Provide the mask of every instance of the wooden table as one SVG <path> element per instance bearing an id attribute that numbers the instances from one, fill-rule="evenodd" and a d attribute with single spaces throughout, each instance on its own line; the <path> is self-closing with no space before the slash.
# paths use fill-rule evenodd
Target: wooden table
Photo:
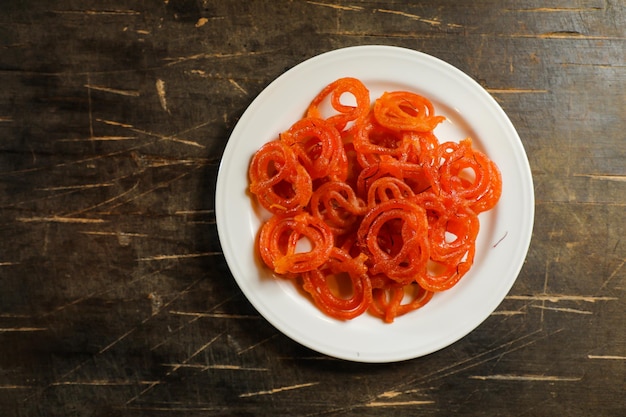
<path id="1" fill-rule="evenodd" d="M 0 7 L 0 358 L 0 413 L 4 416 L 238 416 L 317 415 L 366 416 L 617 416 L 626 413 L 626 252 L 624 234 L 626 223 L 626 9 L 622 0 L 502 1 L 459 2 L 311 1 L 33 1 L 6 0 Z M 477 80 L 502 106 L 518 130 L 532 167 L 536 199 L 536 221 L 528 257 L 510 294 L 481 326 L 457 343 L 430 355 L 401 363 L 365 364 L 336 360 L 305 348 L 278 332 L 250 306 L 228 270 L 217 236 L 214 197 L 218 165 L 231 130 L 252 100 L 277 76 L 305 59 L 336 48 L 364 44 L 395 45 L 421 51 L 449 62 Z"/>

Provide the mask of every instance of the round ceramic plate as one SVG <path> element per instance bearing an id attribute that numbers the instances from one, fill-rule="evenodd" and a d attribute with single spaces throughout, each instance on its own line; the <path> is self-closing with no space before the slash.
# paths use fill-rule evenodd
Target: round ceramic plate
<path id="1" fill-rule="evenodd" d="M 534 219 L 534 197 L 531 173 L 523 146 L 511 122 L 496 101 L 476 82 L 456 68 L 434 57 L 408 49 L 384 46 L 358 46 L 327 52 L 299 64 L 276 79 L 249 106 L 234 129 L 224 152 L 218 175 L 216 194 L 216 214 L 219 237 L 227 263 L 240 288 L 251 303 L 271 324 L 290 338 L 318 352 L 341 359 L 363 362 L 394 362 L 419 357 L 449 346 L 476 328 L 497 308 L 516 280 L 528 250 Z M 468 274 L 452 289 L 438 294 L 423 308 L 398 318 L 391 324 L 366 314 L 349 321 L 338 321 L 325 315 L 288 280 L 277 279 L 261 263 L 255 249 L 255 240 L 265 215 L 256 209 L 248 191 L 248 169 L 252 154 L 265 143 L 276 138 L 302 116 L 310 101 L 331 81 L 348 76 L 360 79 L 369 89 L 373 101 L 385 91 L 400 90 L 412 91 L 427 97 L 433 102 L 436 112 L 448 118 L 435 131 L 440 141 L 456 141 L 472 136 L 475 147 L 486 153 L 500 167 L 503 180 L 503 193 L 496 208 L 480 215 L 481 230 L 478 237 L 474 265 Z"/>

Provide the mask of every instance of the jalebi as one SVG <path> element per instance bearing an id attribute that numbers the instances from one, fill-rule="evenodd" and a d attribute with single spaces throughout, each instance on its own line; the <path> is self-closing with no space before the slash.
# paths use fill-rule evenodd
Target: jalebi
<path id="1" fill-rule="evenodd" d="M 434 132 L 435 127 L 444 121 L 427 98 L 409 91 L 386 92 L 371 105 L 370 92 L 357 78 L 345 77 L 328 84 L 310 103 L 303 117 L 257 151 L 251 161 L 249 169 L 250 191 L 272 217 L 261 226 L 257 246 L 261 259 L 274 273 L 298 284 L 322 312 L 338 320 L 350 320 L 367 312 L 387 323 L 424 306 L 439 292 L 450 289 L 467 274 L 474 262 L 479 224 L 478 214 L 493 208 L 501 197 L 502 179 L 498 166 L 482 152 L 474 148 L 470 137 L 459 142 L 440 142 Z"/>

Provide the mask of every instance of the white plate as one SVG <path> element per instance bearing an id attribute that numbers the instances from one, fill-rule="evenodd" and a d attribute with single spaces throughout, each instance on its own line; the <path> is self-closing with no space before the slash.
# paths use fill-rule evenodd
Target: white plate
<path id="1" fill-rule="evenodd" d="M 529 247 L 534 217 L 534 195 L 530 167 L 520 139 L 508 117 L 492 97 L 478 84 L 455 67 L 428 55 L 403 48 L 384 46 L 357 46 L 328 52 L 301 63 L 277 78 L 253 101 L 234 129 L 224 152 L 218 175 L 216 194 L 216 215 L 219 237 L 226 260 L 235 279 L 248 300 L 277 329 L 301 344 L 326 355 L 359 362 L 393 362 L 419 357 L 446 347 L 466 335 L 482 323 L 497 307 L 509 291 L 518 275 Z M 424 308 L 398 318 L 391 325 L 366 314 L 350 321 L 344 322 L 327 317 L 287 281 L 275 279 L 260 263 L 255 253 L 255 239 L 262 220 L 254 209 L 248 192 L 248 166 L 253 153 L 302 116 L 308 104 L 324 86 L 338 78 L 346 76 L 359 78 L 369 89 L 373 100 L 390 89 L 414 91 L 431 99 L 438 114 L 446 116 L 447 120 L 435 130 L 440 141 L 456 140 L 471 136 L 475 145 L 497 163 L 502 172 L 503 194 L 496 208 L 480 215 L 481 226 L 474 265 L 468 274 L 452 289 L 436 295 Z"/>

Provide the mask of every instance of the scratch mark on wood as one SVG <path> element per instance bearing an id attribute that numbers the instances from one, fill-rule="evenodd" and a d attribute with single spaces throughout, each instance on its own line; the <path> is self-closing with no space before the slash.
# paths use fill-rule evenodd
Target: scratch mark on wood
<path id="1" fill-rule="evenodd" d="M 172 369 L 165 374 L 170 375 L 177 370 L 182 366 L 186 365 L 186 362 L 192 358 L 197 354 L 203 350 L 220 337 L 222 333 L 211 340 L 205 345 L 195 353 L 180 364 L 176 364 Z M 161 381 L 156 381 L 151 384 L 145 389 L 135 396 L 128 400 L 126 404 L 129 404 L 133 402 L 149 391 L 157 385 L 161 383 Z"/>
<path id="2" fill-rule="evenodd" d="M 210 214 L 214 214 L 214 210 L 212 209 L 201 209 L 199 210 L 179 210 L 174 213 L 176 215 L 199 215 Z"/>
<path id="3" fill-rule="evenodd" d="M 605 69 L 621 69 L 626 68 L 626 65 L 622 65 L 610 63 L 588 63 L 566 62 L 561 62 L 561 66 L 568 67 L 570 66 L 575 67 L 585 67 Z"/>
<path id="4" fill-rule="evenodd" d="M 238 294 L 234 294 L 228 297 L 227 297 L 209 309 L 208 311 L 213 312 L 217 310 L 237 297 L 241 295 Z"/>
<path id="5" fill-rule="evenodd" d="M 276 358 L 283 361 L 305 361 L 303 360 L 310 361 L 340 361 L 339 359 L 327 356 L 297 356 L 299 357 L 288 356 L 286 357 L 280 356 Z"/>
<path id="6" fill-rule="evenodd" d="M 54 386 L 62 386 L 66 385 L 83 386 L 125 386 L 146 385 L 150 385 L 159 381 L 137 381 L 123 380 L 119 381 L 109 380 L 95 380 L 91 381 L 60 381 L 54 382 L 49 385 Z"/>
<path id="7" fill-rule="evenodd" d="M 174 297 L 170 300 L 159 307 L 159 311 L 156 313 L 160 313 L 163 309 L 171 304 L 176 300 L 181 297 L 185 294 L 202 279 L 198 279 L 187 287 L 181 292 L 179 292 L 177 296 Z M 150 350 L 152 351 L 156 349 L 166 343 L 169 338 L 167 336 L 163 341 L 154 346 Z M 141 324 L 143 324 L 152 318 L 156 314 L 152 314 L 151 316 L 145 319 Z M 200 318 L 195 317 L 186 324 L 192 323 Z M 180 330 L 186 326 L 185 324 L 178 327 L 175 331 Z M 169 332 L 172 333 L 172 331 Z"/>
<path id="8" fill-rule="evenodd" d="M 115 121 L 102 119 L 96 119 L 97 121 L 113 126 L 117 126 L 125 128 L 130 130 L 136 133 L 140 133 L 144 135 L 151 136 L 163 140 L 170 141 L 200 148 L 204 149 L 205 146 L 196 142 L 188 140 L 178 138 L 173 135 L 164 135 L 136 128 L 132 125 Z M 213 122 L 213 120 L 209 120 L 207 121 L 196 125 L 177 133 L 178 135 L 187 133 L 201 128 Z"/>
<path id="9" fill-rule="evenodd" d="M 380 398 L 394 398 L 398 396 L 403 394 L 403 392 L 395 391 L 388 391 L 387 392 L 383 392 L 383 393 L 378 395 L 377 397 Z"/>
<path id="10" fill-rule="evenodd" d="M 92 224 L 103 223 L 106 221 L 102 219 L 92 218 L 81 218 L 71 217 L 53 216 L 48 217 L 32 217 L 28 218 L 20 217 L 15 220 L 26 223 L 34 222 L 53 223 L 67 223 L 88 224 Z"/>
<path id="11" fill-rule="evenodd" d="M 580 310 L 568 308 L 564 308 L 550 307 L 542 305 L 531 305 L 530 307 L 539 309 L 544 310 L 572 313 L 579 314 L 593 314 L 593 312 L 585 310 Z"/>
<path id="12" fill-rule="evenodd" d="M 188 71 L 191 74 L 196 75 L 202 78 L 220 80 L 236 80 L 233 77 L 223 73 L 209 73 L 203 70 L 199 69 L 193 69 Z M 259 78 L 256 78 L 252 76 L 239 77 L 247 81 L 254 80 L 261 82 L 263 81 Z"/>
<path id="13" fill-rule="evenodd" d="M 522 375 L 503 374 L 499 375 L 477 375 L 469 376 L 470 379 L 485 380 L 512 381 L 538 381 L 561 382 L 577 382 L 582 380 L 582 377 L 550 376 L 552 375 Z"/>
<path id="14" fill-rule="evenodd" d="M 17 262 L 13 262 L 7 261 L 5 262 L 0 262 L 0 267 L 3 266 L 9 266 L 18 265 L 21 263 Z M 4 317 L 2 316 L 0 315 L 0 317 Z"/>
<path id="15" fill-rule="evenodd" d="M 32 386 L 18 385 L 0 385 L 0 390 L 16 390 L 27 389 L 31 389 L 33 388 Z"/>
<path id="16" fill-rule="evenodd" d="M 626 259 L 624 259 L 613 271 L 603 283 L 601 287 L 600 286 L 600 290 L 603 290 L 612 280 L 618 273 L 624 265 L 626 263 Z"/>
<path id="17" fill-rule="evenodd" d="M 168 113 L 170 113 L 169 108 L 168 110 L 165 88 L 165 83 L 162 79 L 157 79 L 155 83 L 155 85 L 160 104 L 164 111 Z"/>
<path id="18" fill-rule="evenodd" d="M 587 355 L 588 359 L 593 359 L 612 360 L 626 360 L 626 356 L 608 355 Z"/>
<path id="19" fill-rule="evenodd" d="M 107 124 L 108 125 L 118 126 L 126 128 L 133 128 L 133 125 L 122 123 L 120 122 L 97 118 L 96 121 Z"/>
<path id="20" fill-rule="evenodd" d="M 206 366 L 207 369 L 226 370 L 247 371 L 254 371 L 265 372 L 270 370 L 267 368 L 263 368 L 245 367 L 234 365 L 210 365 Z"/>
<path id="21" fill-rule="evenodd" d="M 200 315 L 196 314 L 191 314 L 191 319 L 172 330 L 170 330 L 170 334 L 177 333 L 188 325 L 192 324 L 203 317 L 203 314 Z M 227 298 L 211 308 L 209 311 L 213 311 L 218 308 L 225 304 L 235 297 L 235 295 Z M 169 337 L 165 337 L 162 341 L 151 347 L 150 349 L 152 352 L 169 341 Z M 180 314 L 185 316 L 188 314 Z M 172 314 L 171 310 L 169 313 Z"/>
<path id="22" fill-rule="evenodd" d="M 233 79 L 231 78 L 229 78 L 228 81 L 239 90 L 246 95 L 249 93 L 239 84 Z"/>
<path id="23" fill-rule="evenodd" d="M 176 412 L 180 412 L 187 413 L 192 412 L 215 411 L 223 411 L 223 406 L 205 407 L 184 407 L 172 406 L 162 407 L 152 406 L 148 407 L 144 406 L 136 407 L 128 406 L 124 408 L 127 409 L 137 411 L 147 411 L 151 412 L 160 411 L 165 411 L 169 413 Z"/>
<path id="24" fill-rule="evenodd" d="M 186 364 L 192 359 L 200 353 L 205 350 L 224 334 L 224 332 L 222 332 L 210 340 L 198 349 L 181 363 L 180 365 L 184 365 Z M 181 367 L 176 365 L 172 367 L 172 369 L 166 374 L 169 375 L 176 371 Z"/>
<path id="25" fill-rule="evenodd" d="M 511 12 L 544 12 L 548 13 L 559 12 L 584 12 L 604 10 L 600 7 L 589 7 L 585 8 L 573 7 L 538 7 L 536 8 L 512 9 L 503 9 L 504 11 Z"/>
<path id="26" fill-rule="evenodd" d="M 204 159 L 197 158 L 193 159 L 172 159 L 153 157 L 142 157 L 135 159 L 139 159 L 141 164 L 145 167 L 152 168 L 158 168 L 162 167 L 179 165 L 194 166 L 203 166 L 211 164 L 208 160 Z"/>
<path id="27" fill-rule="evenodd" d="M 108 187 L 115 185 L 112 183 L 101 183 L 99 184 L 88 184 L 68 186 L 44 187 L 46 188 L 36 188 L 37 191 L 56 191 L 75 190 L 79 190 L 95 188 Z"/>
<path id="28" fill-rule="evenodd" d="M 603 175 L 599 174 L 573 174 L 574 177 L 585 177 L 590 178 L 596 180 L 602 180 L 611 181 L 622 182 L 626 182 L 626 175 L 611 175 L 607 174 Z"/>
<path id="29" fill-rule="evenodd" d="M 365 407 L 390 407 L 407 406 L 411 406 L 428 405 L 436 403 L 430 400 L 415 400 L 413 401 L 408 401 L 386 402 L 378 402 L 376 401 L 365 404 Z"/>
<path id="30" fill-rule="evenodd" d="M 472 357 L 462 360 L 416 378 L 412 381 L 407 381 L 400 385 L 405 385 L 412 382 L 425 381 L 444 378 L 464 371 L 475 367 L 492 360 L 498 358 L 529 346 L 544 338 L 546 338 L 562 331 L 562 328 L 542 337 L 532 338 L 541 333 L 541 329 L 502 344 Z"/>
<path id="31" fill-rule="evenodd" d="M 199 319 L 199 317 L 194 317 L 194 318 L 190 320 L 186 323 L 179 326 L 174 329 L 170 329 L 168 326 L 168 329 L 170 334 L 177 333 L 188 325 L 192 323 L 193 323 Z M 154 351 L 160 347 L 164 345 L 169 341 L 170 337 L 164 337 L 160 342 L 151 347 L 150 346 L 150 351 Z"/>
<path id="32" fill-rule="evenodd" d="M 543 288 L 543 293 L 546 293 L 548 286 L 550 260 L 546 260 L 545 263 L 544 281 Z M 544 309 L 540 309 L 540 322 L 543 326 L 544 320 Z M 545 307 L 546 300 L 541 300 L 541 307 Z"/>
<path id="33" fill-rule="evenodd" d="M 212 225 L 216 224 L 216 220 L 212 219 L 213 220 L 196 220 L 188 222 L 191 224 L 202 225 Z"/>
<path id="34" fill-rule="evenodd" d="M 137 136 L 95 136 L 87 139 L 83 138 L 62 139 L 56 140 L 59 142 L 76 142 L 99 141 L 121 141 L 137 139 Z"/>
<path id="35" fill-rule="evenodd" d="M 6 333 L 17 332 L 15 333 L 24 332 L 31 332 L 44 331 L 48 330 L 47 328 L 35 327 L 21 327 L 17 328 L 0 328 L 0 333 Z"/>
<path id="36" fill-rule="evenodd" d="M 83 86 L 91 90 L 95 90 L 119 95 L 135 97 L 139 97 L 141 92 L 134 90 L 125 90 L 117 89 L 101 86 L 89 84 L 86 84 Z"/>
<path id="37" fill-rule="evenodd" d="M 137 326 L 129 330 L 120 336 L 108 345 L 101 349 L 98 353 L 101 354 L 112 348 L 115 345 L 137 330 Z"/>
<path id="38" fill-rule="evenodd" d="M 412 39 L 431 39 L 440 38 L 444 36 L 437 33 L 428 33 L 408 32 L 404 33 L 386 32 L 382 33 L 365 31 L 341 31 L 337 31 L 327 32 L 320 32 L 320 34 L 329 35 L 351 37 L 378 38 L 382 38 L 386 39 L 389 38 Z"/>
<path id="39" fill-rule="evenodd" d="M 273 339 L 279 335 L 275 334 L 259 342 L 241 350 L 237 351 L 237 355 L 241 355 L 254 349 Z"/>
<path id="40" fill-rule="evenodd" d="M 178 138 L 173 135 L 170 136 L 135 128 L 131 126 L 128 128 L 132 131 L 161 139 L 162 140 L 175 142 L 200 148 L 205 148 L 205 146 L 193 141 Z M 195 127 L 191 129 L 187 129 L 186 131 L 179 133 L 184 133 L 203 126 L 211 122 L 207 122 L 203 124 Z"/>
<path id="41" fill-rule="evenodd" d="M 492 94 L 539 94 L 548 93 L 550 90 L 540 89 L 531 89 L 509 88 L 486 88 L 487 91 Z"/>
<path id="42" fill-rule="evenodd" d="M 523 315 L 527 314 L 526 312 L 517 310 L 504 310 L 500 311 L 496 311 L 490 314 L 493 316 L 499 315 L 508 316 L 519 315 Z"/>
<path id="43" fill-rule="evenodd" d="M 409 18 L 413 20 L 419 21 L 425 23 L 427 23 L 433 26 L 437 26 L 442 25 L 440 21 L 433 19 L 426 19 L 420 16 L 404 12 L 394 10 L 384 9 L 375 9 L 376 12 L 380 12 L 384 13 L 393 14 Z"/>
<path id="44" fill-rule="evenodd" d="M 169 311 L 169 313 L 174 315 L 191 316 L 206 318 L 213 318 L 236 319 L 260 319 L 260 316 L 243 315 L 239 315 L 222 313 L 209 313 L 193 312 L 173 311 Z"/>
<path id="45" fill-rule="evenodd" d="M 277 388 L 270 390 L 254 392 L 240 394 L 239 397 L 241 398 L 245 398 L 262 395 L 271 395 L 282 392 L 287 391 L 305 388 L 307 387 L 314 386 L 319 384 L 319 382 L 310 382 L 312 383 L 307 383 L 294 385 Z"/>
<path id="46" fill-rule="evenodd" d="M 0 123 L 11 122 L 14 120 L 10 117 L 4 116 L 0 116 Z"/>
<path id="47" fill-rule="evenodd" d="M 128 15 L 126 16 L 133 15 L 140 15 L 141 13 L 137 11 L 133 10 L 53 10 L 52 13 L 61 14 L 70 14 L 93 15 Z"/>
<path id="48" fill-rule="evenodd" d="M 120 237 L 146 237 L 150 236 L 148 234 L 138 233 L 123 232 L 101 231 L 81 231 L 78 233 L 89 235 L 111 236 Z"/>
<path id="49" fill-rule="evenodd" d="M 353 11 L 359 11 L 363 10 L 363 7 L 359 6 L 352 6 L 354 5 L 346 6 L 328 3 L 312 1 L 307 1 L 307 3 L 314 5 L 333 8 L 336 9 L 340 10 Z"/>
<path id="50" fill-rule="evenodd" d="M 140 182 L 136 182 L 131 188 L 115 196 L 96 204 L 77 211 L 71 214 L 76 215 L 84 213 L 98 208 L 118 200 L 131 193 L 138 188 Z"/>
<path id="51" fill-rule="evenodd" d="M 198 369 L 202 371 L 213 370 L 224 370 L 245 371 L 266 372 L 270 370 L 266 368 L 245 367 L 237 365 L 214 365 L 192 364 L 183 364 L 185 363 L 178 364 L 172 363 L 174 364 L 161 364 L 161 366 L 169 367 L 186 368 Z"/>
<path id="52" fill-rule="evenodd" d="M 92 106 L 91 89 L 87 89 L 88 103 L 88 110 L 89 126 L 90 138 L 94 138 L 93 117 Z M 91 75 L 87 74 L 87 85 L 91 84 L 90 83 L 90 76 Z"/>
<path id="53" fill-rule="evenodd" d="M 172 58 L 165 58 L 166 61 L 170 61 L 165 66 L 170 66 L 178 64 L 183 62 L 204 59 L 216 59 L 235 58 L 245 56 L 255 56 L 260 55 L 271 54 L 276 51 L 272 50 L 271 51 L 267 51 L 251 52 L 249 51 L 233 53 L 201 53 L 187 56 Z"/>
<path id="54" fill-rule="evenodd" d="M 505 299 L 516 300 L 545 301 L 549 301 L 555 303 L 562 301 L 580 301 L 585 302 L 594 303 L 598 301 L 614 301 L 619 299 L 617 297 L 599 296 L 566 295 L 560 294 L 538 294 L 536 295 L 518 295 L 506 296 Z"/>
<path id="55" fill-rule="evenodd" d="M 138 258 L 137 260 L 141 262 L 150 261 L 156 261 L 178 259 L 194 258 L 211 256 L 222 255 L 221 250 L 216 252 L 212 252 L 194 253 L 185 254 L 163 255 L 157 255 L 148 257 Z"/>
<path id="56" fill-rule="evenodd" d="M 161 381 L 155 381 L 143 390 L 126 402 L 126 406 L 127 405 L 133 402 L 152 389 L 161 383 Z"/>
<path id="57" fill-rule="evenodd" d="M 561 204 L 568 205 L 592 206 L 611 207 L 626 207 L 626 203 L 616 202 L 594 201 L 582 201 L 560 200 L 543 200 L 539 199 L 535 201 L 537 205 L 557 205 Z"/>
<path id="58" fill-rule="evenodd" d="M 502 35 L 507 37 L 516 38 L 525 38 L 548 39 L 577 40 L 621 40 L 626 39 L 625 37 L 616 37 L 600 35 L 586 35 L 579 32 L 571 31 L 558 31 L 554 32 L 548 32 L 540 34 L 518 34 Z"/>

